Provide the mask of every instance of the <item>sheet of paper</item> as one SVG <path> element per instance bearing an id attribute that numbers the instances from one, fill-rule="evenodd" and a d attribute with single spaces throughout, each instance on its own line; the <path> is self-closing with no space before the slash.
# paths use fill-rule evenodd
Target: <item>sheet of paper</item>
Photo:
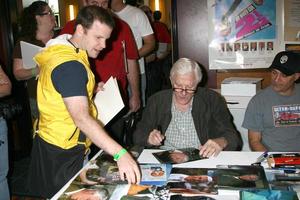
<path id="1" fill-rule="evenodd" d="M 23 66 L 25 69 L 30 69 L 35 68 L 37 64 L 36 63 L 33 59 L 33 58 L 42 48 L 42 47 L 29 43 L 22 41 L 20 41 L 21 51 L 22 56 Z"/>
<path id="2" fill-rule="evenodd" d="M 104 91 L 99 91 L 96 95 L 94 101 L 98 111 L 98 118 L 105 126 L 124 106 L 124 105 L 119 89 L 116 79 L 112 77 L 110 77 L 108 81 L 105 83 L 104 87 Z"/>

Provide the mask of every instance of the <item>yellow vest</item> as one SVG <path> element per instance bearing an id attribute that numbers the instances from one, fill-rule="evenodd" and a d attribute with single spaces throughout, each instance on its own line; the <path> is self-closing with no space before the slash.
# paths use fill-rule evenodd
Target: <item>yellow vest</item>
<path id="1" fill-rule="evenodd" d="M 84 65 L 88 76 L 88 81 L 86 88 L 88 93 L 89 109 L 90 115 L 96 118 L 97 116 L 97 112 L 93 100 L 92 100 L 95 83 L 95 79 L 90 67 L 86 51 L 81 50 L 77 53 L 72 46 L 58 44 L 48 47 L 34 57 L 35 61 L 39 64 L 40 71 L 37 88 L 37 99 L 40 117 L 39 117 L 37 134 L 44 140 L 49 143 L 64 149 L 69 149 L 79 144 L 83 144 L 87 147 L 91 144 L 90 140 L 84 138 L 83 142 L 79 142 L 80 131 L 73 121 L 66 107 L 60 94 L 55 89 L 51 79 L 51 74 L 54 69 L 61 64 L 70 61 L 77 61 Z"/>

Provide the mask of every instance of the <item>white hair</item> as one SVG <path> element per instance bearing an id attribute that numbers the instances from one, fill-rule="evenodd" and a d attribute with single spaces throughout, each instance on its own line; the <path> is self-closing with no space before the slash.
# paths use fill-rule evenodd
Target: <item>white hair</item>
<path id="1" fill-rule="evenodd" d="M 202 79 L 203 75 L 200 67 L 197 62 L 191 59 L 187 58 L 181 58 L 175 62 L 172 67 L 170 73 L 170 77 L 171 81 L 173 81 L 176 74 L 184 75 L 185 74 L 193 72 L 195 74 L 197 86 Z"/>

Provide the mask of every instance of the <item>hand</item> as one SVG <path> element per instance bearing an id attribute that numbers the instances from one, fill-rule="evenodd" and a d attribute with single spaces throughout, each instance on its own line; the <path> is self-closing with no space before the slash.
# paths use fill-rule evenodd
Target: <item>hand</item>
<path id="1" fill-rule="evenodd" d="M 141 176 L 139 168 L 137 164 L 127 151 L 117 162 L 117 164 L 118 166 L 121 179 L 122 180 L 124 181 L 126 176 L 128 183 L 129 184 L 137 184 L 140 182 Z"/>
<path id="2" fill-rule="evenodd" d="M 98 194 L 97 190 L 87 189 L 83 189 L 85 190 L 82 190 L 71 195 L 70 198 L 72 200 L 100 200 L 102 199 Z"/>
<path id="3" fill-rule="evenodd" d="M 151 132 L 150 133 L 147 141 L 148 143 L 148 144 L 156 146 L 158 146 L 162 145 L 162 142 L 165 138 L 165 136 L 161 134 L 161 131 L 155 129 Z"/>
<path id="4" fill-rule="evenodd" d="M 200 153 L 199 151 L 200 156 L 207 157 L 216 156 L 227 146 L 227 142 L 225 138 L 221 137 L 223 138 L 210 139 L 202 146 L 200 148 Z"/>
<path id="5" fill-rule="evenodd" d="M 94 92 L 96 93 L 100 91 L 104 91 L 104 84 L 106 83 L 102 82 L 98 82 L 97 86 L 95 86 L 95 88 Z"/>
<path id="6" fill-rule="evenodd" d="M 140 96 L 131 96 L 129 100 L 129 108 L 131 112 L 137 112 L 139 109 L 141 105 L 141 101 L 139 97 Z"/>

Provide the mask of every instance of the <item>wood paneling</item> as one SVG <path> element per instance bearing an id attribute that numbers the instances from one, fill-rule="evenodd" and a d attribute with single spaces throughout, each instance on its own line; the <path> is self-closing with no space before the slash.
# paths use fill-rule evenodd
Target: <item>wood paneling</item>
<path id="1" fill-rule="evenodd" d="M 262 88 L 264 88 L 270 85 L 271 80 L 270 71 L 267 69 L 256 69 L 254 70 L 238 70 L 222 71 L 218 71 L 217 74 L 217 88 L 219 89 L 223 80 L 226 78 L 231 77 L 248 77 L 263 78 L 262 83 Z"/>

